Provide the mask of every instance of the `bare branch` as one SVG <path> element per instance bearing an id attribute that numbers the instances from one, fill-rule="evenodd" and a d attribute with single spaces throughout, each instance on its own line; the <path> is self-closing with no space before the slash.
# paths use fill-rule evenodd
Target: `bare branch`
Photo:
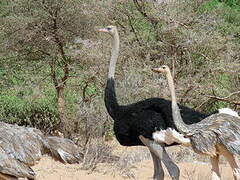
<path id="1" fill-rule="evenodd" d="M 159 22 L 159 20 L 158 19 L 154 17 L 150 17 L 146 12 L 144 9 L 144 4 L 142 1 L 143 5 L 140 5 L 138 0 L 133 0 L 134 3 L 138 11 L 150 22 L 151 22 L 151 24 L 155 27 Z"/>
<path id="2" fill-rule="evenodd" d="M 236 91 L 238 92 L 234 92 L 225 97 L 220 97 L 209 95 L 206 96 L 209 98 L 214 99 L 222 101 L 227 102 L 231 104 L 238 105 L 240 105 L 240 101 L 238 101 L 230 100 L 229 98 L 234 95 L 239 94 L 240 94 L 240 91 Z"/>

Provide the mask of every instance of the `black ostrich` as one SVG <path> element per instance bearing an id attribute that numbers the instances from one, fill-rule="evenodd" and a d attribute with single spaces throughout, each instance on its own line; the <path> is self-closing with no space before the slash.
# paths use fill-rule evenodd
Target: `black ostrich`
<path id="1" fill-rule="evenodd" d="M 159 130 L 167 129 L 169 127 L 176 128 L 173 122 L 171 106 L 171 101 L 160 98 L 151 98 L 135 103 L 127 105 L 119 105 L 116 97 L 114 77 L 115 69 L 116 64 L 119 52 L 119 38 L 116 26 L 109 26 L 98 30 L 100 32 L 106 32 L 112 36 L 112 49 L 107 82 L 105 90 L 105 105 L 109 114 L 114 121 L 114 129 L 115 135 L 120 144 L 124 146 L 147 146 L 149 149 L 153 159 L 154 168 L 154 172 L 153 179 L 161 180 L 164 179 L 164 173 L 162 168 L 161 161 L 162 160 L 166 167 L 172 179 L 179 179 L 179 169 L 177 165 L 173 162 L 167 153 L 165 149 L 166 144 L 160 144 L 154 140 L 153 133 Z M 190 124 L 196 123 L 200 121 L 210 115 L 204 114 L 193 110 L 187 107 L 179 105 L 181 110 L 181 114 L 185 123 Z M 170 144 L 175 146 L 176 144 Z M 217 111 L 213 113 L 217 113 Z"/>

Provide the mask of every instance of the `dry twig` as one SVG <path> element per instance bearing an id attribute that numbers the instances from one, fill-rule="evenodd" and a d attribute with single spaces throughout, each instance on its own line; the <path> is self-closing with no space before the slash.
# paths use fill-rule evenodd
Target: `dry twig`
<path id="1" fill-rule="evenodd" d="M 239 105 L 240 105 L 240 101 L 236 101 L 229 99 L 231 96 L 238 94 L 240 94 L 240 91 L 235 91 L 237 92 L 234 92 L 225 97 L 221 97 L 209 95 L 206 96 L 209 98 L 214 99 L 230 103 L 230 104 Z"/>

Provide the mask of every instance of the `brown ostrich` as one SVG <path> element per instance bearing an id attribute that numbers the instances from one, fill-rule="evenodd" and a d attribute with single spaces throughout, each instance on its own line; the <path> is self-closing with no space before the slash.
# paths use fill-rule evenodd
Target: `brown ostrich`
<path id="1" fill-rule="evenodd" d="M 153 68 L 153 71 L 156 72 L 164 73 L 167 78 L 172 100 L 172 110 L 173 120 L 176 127 L 179 132 L 185 136 L 180 138 L 174 137 L 179 140 L 177 141 L 181 141 L 181 138 L 184 138 L 183 144 L 190 144 L 193 149 L 196 153 L 210 156 L 212 167 L 212 179 L 216 180 L 221 178 L 219 170 L 219 155 L 223 155 L 226 159 L 232 168 L 233 174 L 235 180 L 240 180 L 240 164 L 237 155 L 240 154 L 240 118 L 238 117 L 223 113 L 219 114 L 214 114 L 202 120 L 201 122 L 189 125 L 185 124 L 181 116 L 179 108 L 177 103 L 174 85 L 170 70 L 168 66 L 163 65 L 159 68 Z M 185 141 L 189 138 L 189 142 Z"/>
<path id="2" fill-rule="evenodd" d="M 41 131 L 35 128 L 23 127 L 17 125 L 13 125 L 2 122 L 0 122 L 0 179 L 7 180 L 16 180 L 19 178 L 35 179 L 36 175 L 34 171 L 31 168 L 31 166 L 35 165 L 41 158 L 43 154 L 48 154 L 55 159 L 60 161 L 64 163 L 78 163 L 81 158 L 81 154 L 79 149 L 71 140 L 63 138 L 51 136 L 48 137 L 43 135 Z"/>

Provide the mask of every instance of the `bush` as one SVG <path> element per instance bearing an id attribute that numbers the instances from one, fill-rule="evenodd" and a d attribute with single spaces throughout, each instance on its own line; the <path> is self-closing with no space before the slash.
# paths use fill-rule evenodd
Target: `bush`
<path id="1" fill-rule="evenodd" d="M 37 99 L 39 100 L 33 102 L 29 102 L 23 98 L 20 97 L 15 95 L 7 95 L 1 94 L 0 97 L 0 104 L 1 120 L 2 120 L 8 123 L 15 123 L 19 125 L 21 125 L 35 127 L 42 130 L 47 133 L 50 133 L 50 131 L 54 130 L 54 129 L 58 122 L 58 115 L 57 110 L 55 106 L 55 103 L 47 101 L 46 99 Z"/>
<path id="2" fill-rule="evenodd" d="M 240 83 L 239 78 L 240 67 L 239 62 L 240 43 L 239 4 L 237 0 L 199 0 L 167 1 L 161 4 L 150 3 L 146 1 L 91 1 L 96 6 L 86 2 L 83 13 L 93 18 L 93 22 L 97 21 L 94 26 L 104 26 L 108 24 L 118 25 L 120 37 L 120 54 L 116 69 L 116 92 L 120 104 L 127 104 L 151 97 L 160 97 L 169 99 L 170 97 L 165 78 L 152 73 L 150 68 L 166 64 L 173 69 L 177 95 L 181 103 L 201 111 L 210 111 L 227 106 L 239 108 L 233 104 L 211 99 L 207 95 L 213 95 L 221 97 L 226 97 L 230 94 L 239 90 Z M 75 62 L 69 64 L 69 78 L 66 82 L 66 87 L 64 91 L 66 120 L 71 133 L 75 136 L 85 136 L 82 141 L 88 142 L 89 138 L 104 136 L 109 140 L 113 136 L 111 119 L 105 109 L 103 97 L 111 43 L 108 35 L 96 34 L 94 30 L 99 27 L 89 27 L 88 32 L 92 32 L 90 36 L 69 36 L 70 41 L 64 46 L 66 53 Z M 2 91 L 0 99 L 2 117 L 6 122 L 15 123 L 37 127 L 48 131 L 53 128 L 58 121 L 58 114 L 56 108 L 56 92 L 50 76 L 52 71 L 48 66 L 49 59 L 41 56 L 34 50 L 31 56 L 27 51 L 21 59 L 18 50 L 8 48 L 8 43 L 0 48 L 0 84 Z M 58 80 L 61 80 L 62 70 L 57 70 Z M 237 101 L 240 96 L 236 94 L 229 99 Z M 40 41 L 32 40 L 34 44 L 38 46 Z M 42 42 L 52 37 L 47 35 Z M 11 44 L 8 35 L 5 39 Z M 13 41 L 16 41 L 15 36 L 11 36 Z M 40 38 L 38 33 L 35 38 Z M 77 31 L 82 29 L 73 28 Z M 21 44 L 22 40 L 16 42 Z M 60 60 L 59 56 L 55 59 Z"/>

